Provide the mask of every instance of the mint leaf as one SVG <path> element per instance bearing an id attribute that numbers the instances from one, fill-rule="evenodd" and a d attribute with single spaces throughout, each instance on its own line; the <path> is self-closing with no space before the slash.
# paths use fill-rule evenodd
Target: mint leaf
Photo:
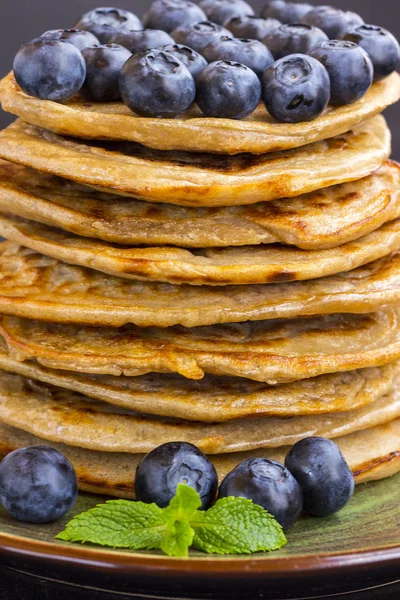
<path id="1" fill-rule="evenodd" d="M 189 549 L 193 541 L 194 531 L 190 525 L 190 520 L 193 519 L 201 506 L 201 500 L 196 490 L 189 486 L 182 484 L 178 484 L 175 497 L 170 502 L 168 506 L 163 511 L 163 517 L 168 530 L 164 539 L 161 545 L 161 549 L 170 556 L 174 556 L 187 557 Z"/>
<path id="2" fill-rule="evenodd" d="M 87 511 L 73 518 L 67 525 L 64 531 L 57 535 L 57 539 L 72 542 L 88 542 L 104 546 L 135 549 L 152 549 L 159 548 L 168 530 L 163 515 L 163 510 L 156 505 L 124 500 L 112 500 Z"/>
<path id="3" fill-rule="evenodd" d="M 281 526 L 270 513 L 250 500 L 238 497 L 228 497 L 218 500 L 214 506 L 204 513 L 199 511 L 196 515 L 196 521 L 192 520 L 191 525 L 195 531 L 193 546 L 197 549 L 208 553 L 223 554 L 248 554 L 261 551 L 270 551 L 278 549 L 284 545 L 287 541 Z"/>

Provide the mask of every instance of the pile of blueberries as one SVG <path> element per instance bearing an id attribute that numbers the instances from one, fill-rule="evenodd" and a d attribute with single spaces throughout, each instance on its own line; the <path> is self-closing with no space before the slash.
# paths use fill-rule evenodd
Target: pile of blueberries
<path id="1" fill-rule="evenodd" d="M 143 23 L 131 12 L 115 8 L 97 8 L 83 15 L 73 29 L 48 31 L 22 47 L 15 57 L 14 70 L 16 81 L 26 93 L 39 98 L 56 101 L 66 101 L 78 93 L 90 101 L 104 102 L 122 100 L 136 115 L 152 117 L 174 117 L 183 114 L 195 101 L 206 116 L 241 119 L 253 113 L 262 98 L 271 115 L 279 121 L 292 123 L 312 120 L 319 116 L 329 103 L 336 106 L 351 104 L 361 98 L 374 82 L 386 77 L 397 68 L 400 58 L 400 47 L 394 36 L 382 27 L 366 25 L 360 15 L 328 6 L 319 6 L 283 0 L 269 0 L 258 18 L 246 0 L 202 0 L 199 5 L 187 0 L 155 0 L 143 17 Z"/>
<path id="2" fill-rule="evenodd" d="M 209 508 L 216 499 L 230 496 L 247 498 L 269 511 L 286 531 L 294 525 L 303 511 L 315 516 L 328 516 L 338 511 L 348 503 L 354 493 L 354 478 L 348 465 L 335 442 L 321 437 L 308 437 L 298 442 L 289 451 L 285 460 L 285 466 L 276 461 L 264 458 L 253 458 L 243 461 L 226 476 L 218 489 L 217 473 L 211 461 L 194 445 L 184 442 L 170 442 L 157 447 L 143 458 L 136 471 L 135 486 L 136 500 L 148 503 L 155 503 L 163 509 L 175 495 L 178 484 L 183 483 L 193 487 L 200 495 L 203 510 Z M 9 513 L 17 519 L 25 522 L 40 523 L 51 522 L 65 514 L 75 503 L 78 491 L 76 474 L 70 462 L 57 450 L 47 447 L 38 446 L 16 450 L 5 457 L 0 465 L 0 501 Z"/>

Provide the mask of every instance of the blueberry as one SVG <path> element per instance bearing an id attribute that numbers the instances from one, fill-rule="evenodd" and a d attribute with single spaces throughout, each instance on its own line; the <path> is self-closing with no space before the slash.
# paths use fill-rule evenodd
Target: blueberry
<path id="1" fill-rule="evenodd" d="M 194 78 L 198 77 L 197 76 L 208 63 L 204 57 L 198 53 L 187 46 L 179 44 L 175 44 L 171 45 L 163 46 L 163 50 L 171 54 L 181 61 L 186 67 Z"/>
<path id="2" fill-rule="evenodd" d="M 351 42 L 345 41 L 331 40 L 319 44 L 312 49 L 309 54 L 321 62 L 327 70 L 331 81 L 331 104 L 339 106 L 353 103 L 365 95 L 372 83 L 373 79 L 373 65 L 367 53 L 359 46 Z"/>
<path id="3" fill-rule="evenodd" d="M 325 33 L 321 30 L 312 26 L 295 23 L 293 24 L 285 24 L 271 32 L 264 38 L 263 42 L 270 49 L 276 60 L 288 55 L 297 53 L 306 54 L 317 44 L 328 39 Z"/>
<path id="4" fill-rule="evenodd" d="M 65 41 L 39 38 L 22 46 L 15 56 L 13 68 L 16 81 L 26 94 L 42 99 L 57 101 L 66 101 L 78 93 L 82 86 L 86 75 L 86 69 L 85 62 L 80 51 L 72 44 Z"/>
<path id="5" fill-rule="evenodd" d="M 265 19 L 252 15 L 241 17 L 233 17 L 224 23 L 224 26 L 232 32 L 234 36 L 241 38 L 248 38 L 262 41 L 266 35 L 281 25 L 281 22 L 275 19 Z"/>
<path id="6" fill-rule="evenodd" d="M 264 72 L 274 61 L 272 54 L 262 42 L 255 40 L 239 38 L 233 38 L 226 36 L 222 36 L 221 38 L 210 43 L 203 51 L 203 55 L 209 63 L 221 60 L 238 62 L 245 65 L 251 69 L 260 77 Z"/>
<path id="7" fill-rule="evenodd" d="M 119 80 L 123 65 L 132 56 L 131 52 L 122 46 L 114 44 L 108 44 L 106 45 L 99 45 L 84 49 L 82 53 L 85 60 L 87 73 L 84 85 L 81 90 L 81 95 L 86 99 L 97 102 L 106 102 L 119 100 L 121 96 L 119 88 Z"/>
<path id="8" fill-rule="evenodd" d="M 306 14 L 302 20 L 303 23 L 320 28 L 325 32 L 330 39 L 336 39 L 351 27 L 360 25 L 364 23 L 363 19 L 357 14 L 353 12 L 341 10 L 327 5 L 314 7 L 311 11 Z"/>
<path id="9" fill-rule="evenodd" d="M 270 0 L 263 8 L 260 15 L 264 18 L 275 18 L 284 23 L 293 23 L 302 21 L 304 15 L 308 13 L 313 7 L 311 4 L 306 3 L 288 2 L 284 0 Z"/>
<path id="10" fill-rule="evenodd" d="M 52 448 L 44 446 L 36 446 L 16 450 L 7 455 L 0 464 L 0 501 L 4 507 L 12 516 L 20 521 L 31 523 L 49 523 L 61 517 L 70 510 L 75 503 L 78 492 L 77 478 L 72 464 L 58 451 Z"/>
<path id="11" fill-rule="evenodd" d="M 90 31 L 98 38 L 101 43 L 109 43 L 112 35 L 120 30 L 137 30 L 144 29 L 140 20 L 134 13 L 125 10 L 111 7 L 101 7 L 92 10 L 84 14 L 76 24 L 76 28 Z"/>
<path id="12" fill-rule="evenodd" d="M 351 29 L 340 38 L 344 40 L 353 42 L 361 46 L 368 54 L 372 62 L 374 69 L 374 81 L 378 81 L 386 77 L 396 70 L 400 60 L 400 47 L 398 42 L 394 36 L 387 30 L 375 25 L 361 25 Z"/>
<path id="13" fill-rule="evenodd" d="M 252 113 L 258 105 L 261 98 L 261 84 L 256 74 L 250 69 L 241 63 L 229 61 L 217 61 L 206 66 L 196 79 L 197 89 L 196 101 L 203 113 L 209 117 L 215 117 L 241 119 Z"/>
<path id="14" fill-rule="evenodd" d="M 132 56 L 125 64 L 122 70 L 120 80 L 120 88 L 123 101 L 133 111 L 141 116 L 174 117 L 186 111 L 194 101 L 196 92 L 194 79 L 184 64 L 171 54 L 159 49 L 154 49 Z"/>
<path id="15" fill-rule="evenodd" d="M 162 508 L 168 505 L 170 501 L 175 495 L 178 484 L 183 483 L 192 487 L 199 493 L 202 503 L 202 508 L 207 509 L 213 502 L 217 493 L 218 481 L 216 470 L 208 458 L 195 445 L 185 442 L 170 442 L 157 447 L 145 456 L 137 467 L 135 482 L 135 495 L 137 500 L 149 503 L 155 503 Z"/>
<path id="16" fill-rule="evenodd" d="M 254 15 L 254 9 L 244 0 L 202 0 L 199 5 L 204 11 L 208 19 L 213 22 L 221 25 L 230 18 L 235 17 Z"/>
<path id="17" fill-rule="evenodd" d="M 300 441 L 293 446 L 288 453 L 285 461 L 285 465 L 299 483 L 304 495 L 304 509 L 310 514 L 321 517 L 330 515 L 338 511 L 348 503 L 354 493 L 354 477 L 347 463 L 335 442 L 321 437 L 309 437 Z"/>
<path id="18" fill-rule="evenodd" d="M 174 30 L 171 35 L 177 43 L 186 45 L 198 52 L 201 53 L 206 46 L 213 41 L 225 35 L 229 36 L 229 31 L 219 25 L 206 21 L 181 26 Z"/>
<path id="19" fill-rule="evenodd" d="M 143 16 L 143 23 L 146 28 L 157 29 L 161 29 L 170 32 L 179 26 L 194 23 L 200 21 L 206 20 L 207 18 L 203 10 L 196 4 L 188 0 L 155 0 Z"/>
<path id="20" fill-rule="evenodd" d="M 251 500 L 258 505 L 269 511 L 282 526 L 286 530 L 292 527 L 300 517 L 303 507 L 303 497 L 301 489 L 297 481 L 285 467 L 276 461 L 262 458 L 254 458 L 243 461 L 224 478 L 219 489 L 219 498 L 232 496 L 237 497 L 243 497 Z"/>
<path id="21" fill-rule="evenodd" d="M 173 38 L 166 32 L 161 30 L 146 29 L 148 30 L 128 30 L 117 32 L 111 37 L 111 42 L 117 44 L 121 45 L 128 49 L 131 53 L 135 54 L 150 49 L 160 48 L 168 44 L 173 44 L 174 42 Z"/>
<path id="22" fill-rule="evenodd" d="M 99 40 L 89 31 L 73 29 L 59 29 L 57 30 L 51 30 L 47 31 L 41 35 L 41 38 L 46 39 L 59 40 L 63 40 L 68 42 L 74 45 L 81 51 L 86 48 L 94 45 L 99 44 Z"/>
<path id="23" fill-rule="evenodd" d="M 327 106 L 330 98 L 330 83 L 329 76 L 325 68 L 316 60 L 308 56 L 298 54 L 294 54 L 280 59 L 267 69 L 262 78 L 262 87 L 263 99 L 267 109 L 274 118 L 281 122 L 294 123 L 313 120 L 319 116 Z"/>

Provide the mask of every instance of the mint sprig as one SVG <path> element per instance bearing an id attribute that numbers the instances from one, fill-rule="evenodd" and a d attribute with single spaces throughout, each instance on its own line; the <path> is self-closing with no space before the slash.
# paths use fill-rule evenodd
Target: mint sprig
<path id="1" fill-rule="evenodd" d="M 112 500 L 74 517 L 67 525 L 64 531 L 57 535 L 57 539 L 70 542 L 92 543 L 115 548 L 144 549 L 160 549 L 170 556 L 188 557 L 190 546 L 208 553 L 223 554 L 237 554 L 276 550 L 283 546 L 287 541 L 280 525 L 268 511 L 244 498 L 231 497 L 218 500 L 215 505 L 206 511 L 199 510 L 202 503 L 198 494 L 193 488 L 179 483 L 175 496 L 164 510 L 156 505 L 124 500 Z"/>

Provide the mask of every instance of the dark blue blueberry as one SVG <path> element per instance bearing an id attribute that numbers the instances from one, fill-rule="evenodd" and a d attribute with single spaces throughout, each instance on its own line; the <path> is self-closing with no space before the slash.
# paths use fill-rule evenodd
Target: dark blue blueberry
<path id="1" fill-rule="evenodd" d="M 119 80 L 122 69 L 125 63 L 132 55 L 130 51 L 122 46 L 114 44 L 109 44 L 105 45 L 100 45 L 85 49 L 82 53 L 85 60 L 87 73 L 84 85 L 81 90 L 81 95 L 85 98 L 92 101 L 103 102 L 115 101 L 121 98 L 119 87 Z"/>
<path id="2" fill-rule="evenodd" d="M 331 81 L 331 104 L 339 106 L 353 103 L 365 95 L 372 83 L 373 79 L 373 65 L 367 53 L 359 46 L 351 42 L 345 41 L 331 40 L 319 44 L 312 49 L 309 54 L 321 62 L 327 70 Z"/>
<path id="3" fill-rule="evenodd" d="M 197 89 L 196 102 L 204 114 L 209 117 L 241 119 L 252 113 L 259 104 L 261 97 L 261 85 L 258 77 L 253 71 L 241 63 L 229 61 L 218 61 L 210 64 L 200 73 L 196 80 Z"/>
<path id="4" fill-rule="evenodd" d="M 360 25 L 364 23 L 363 19 L 356 13 L 349 11 L 345 11 L 329 6 L 315 6 L 311 11 L 306 14 L 302 20 L 303 23 L 320 28 L 325 32 L 330 39 L 337 39 L 346 31 L 351 27 Z"/>
<path id="5" fill-rule="evenodd" d="M 255 458 L 245 460 L 226 476 L 222 482 L 219 491 L 219 498 L 232 496 L 237 497 L 243 497 L 251 500 L 258 505 L 269 511 L 282 526 L 286 530 L 292 527 L 300 517 L 303 507 L 303 498 L 301 488 L 295 479 L 285 467 L 276 461 L 262 458 Z"/>
<path id="6" fill-rule="evenodd" d="M 224 23 L 224 26 L 232 32 L 235 37 L 242 38 L 248 38 L 262 41 L 266 35 L 281 25 L 281 22 L 273 18 L 266 19 L 252 15 L 248 16 L 240 17 L 234 17 Z"/>
<path id="7" fill-rule="evenodd" d="M 44 446 L 36 446 L 16 450 L 7 455 L 0 464 L 0 501 L 4 507 L 12 516 L 20 521 L 32 523 L 46 523 L 51 522 L 61 517 L 70 510 L 75 503 L 78 492 L 77 478 L 72 464 L 58 451 L 52 448 Z"/>
<path id="8" fill-rule="evenodd" d="M 176 43 L 186 45 L 195 50 L 196 52 L 201 53 L 208 44 L 224 35 L 229 36 L 230 34 L 228 30 L 217 24 L 207 21 L 203 21 L 197 23 L 180 26 L 171 33 Z"/>
<path id="9" fill-rule="evenodd" d="M 263 8 L 260 15 L 264 18 L 275 18 L 284 23 L 293 23 L 302 21 L 303 17 L 314 7 L 311 4 L 305 3 L 292 2 L 283 0 L 270 0 Z"/>
<path id="10" fill-rule="evenodd" d="M 291 54 L 307 54 L 314 46 L 323 41 L 329 40 L 324 32 L 317 28 L 301 24 L 295 23 L 293 24 L 285 24 L 273 31 L 264 38 L 263 42 L 270 50 L 275 58 L 278 59 Z"/>
<path id="11" fill-rule="evenodd" d="M 263 99 L 267 109 L 274 118 L 281 122 L 294 123 L 313 120 L 319 116 L 327 106 L 330 98 L 330 83 L 329 76 L 325 68 L 316 60 L 308 56 L 298 54 L 294 54 L 278 60 L 265 72 L 262 78 L 262 87 Z"/>
<path id="12" fill-rule="evenodd" d="M 299 483 L 304 495 L 304 509 L 310 514 L 321 517 L 330 515 L 338 511 L 348 503 L 354 493 L 354 477 L 347 463 L 335 442 L 321 437 L 310 437 L 302 440 L 293 446 L 287 455 L 285 465 Z"/>
<path id="13" fill-rule="evenodd" d="M 204 11 L 208 19 L 213 22 L 221 25 L 231 18 L 245 16 L 254 15 L 254 9 L 244 0 L 202 0 L 199 5 Z"/>
<path id="14" fill-rule="evenodd" d="M 112 37 L 117 31 L 124 30 L 142 30 L 143 26 L 139 18 L 131 12 L 121 9 L 110 7 L 100 7 L 85 13 L 75 25 L 75 28 L 91 31 L 97 37 L 101 43 L 105 44 L 110 42 Z"/>
<path id="15" fill-rule="evenodd" d="M 197 76 L 208 64 L 205 58 L 200 54 L 193 50 L 187 46 L 179 44 L 175 44 L 171 45 L 163 46 L 163 50 L 171 54 L 181 61 L 187 68 L 193 77 L 196 78 Z"/>
<path id="16" fill-rule="evenodd" d="M 203 51 L 203 55 L 209 63 L 221 60 L 228 61 L 238 62 L 245 65 L 251 69 L 260 77 L 264 72 L 274 61 L 272 54 L 264 44 L 257 40 L 237 38 L 232 38 L 227 36 L 224 36 L 210 43 Z"/>
<path id="17" fill-rule="evenodd" d="M 207 18 L 203 10 L 196 4 L 188 0 L 155 0 L 150 7 L 145 13 L 143 17 L 143 23 L 146 28 L 157 29 L 161 29 L 170 33 L 179 26 L 206 20 Z"/>
<path id="18" fill-rule="evenodd" d="M 168 505 L 170 501 L 175 495 L 178 484 L 182 483 L 194 488 L 200 496 L 203 509 L 207 509 L 213 502 L 217 493 L 218 481 L 216 470 L 208 458 L 195 446 L 189 443 L 181 442 L 169 442 L 156 448 L 145 456 L 137 467 L 135 482 L 135 495 L 137 500 L 147 503 L 155 503 L 162 508 Z"/>
<path id="19" fill-rule="evenodd" d="M 186 111 L 194 102 L 196 91 L 194 79 L 183 63 L 174 56 L 162 50 L 154 49 L 132 56 L 125 64 L 122 70 L 120 80 L 120 88 L 123 101 L 131 110 L 141 116 L 166 117 L 174 117 Z"/>
<path id="20" fill-rule="evenodd" d="M 42 34 L 41 38 L 47 39 L 58 40 L 63 40 L 68 42 L 74 45 L 81 51 L 86 48 L 99 44 L 99 40 L 89 31 L 72 29 L 59 29 L 57 30 L 50 30 Z"/>
<path id="21" fill-rule="evenodd" d="M 72 44 L 65 41 L 39 38 L 22 46 L 15 56 L 13 67 L 16 81 L 26 94 L 42 99 L 57 101 L 65 101 L 71 98 L 79 92 L 85 79 L 86 73 L 85 62 L 80 51 Z"/>
<path id="22" fill-rule="evenodd" d="M 168 44 L 173 44 L 174 40 L 167 32 L 160 30 L 146 29 L 148 30 L 141 30 L 121 31 L 114 34 L 111 38 L 111 42 L 117 44 L 121 45 L 128 49 L 131 53 L 135 54 L 150 49 L 160 48 Z"/>
<path id="23" fill-rule="evenodd" d="M 341 37 L 344 40 L 354 42 L 362 47 L 367 52 L 372 62 L 374 69 L 374 81 L 378 81 L 386 77 L 395 71 L 400 61 L 400 47 L 398 42 L 394 36 L 387 30 L 375 25 L 361 25 L 351 29 Z"/>

